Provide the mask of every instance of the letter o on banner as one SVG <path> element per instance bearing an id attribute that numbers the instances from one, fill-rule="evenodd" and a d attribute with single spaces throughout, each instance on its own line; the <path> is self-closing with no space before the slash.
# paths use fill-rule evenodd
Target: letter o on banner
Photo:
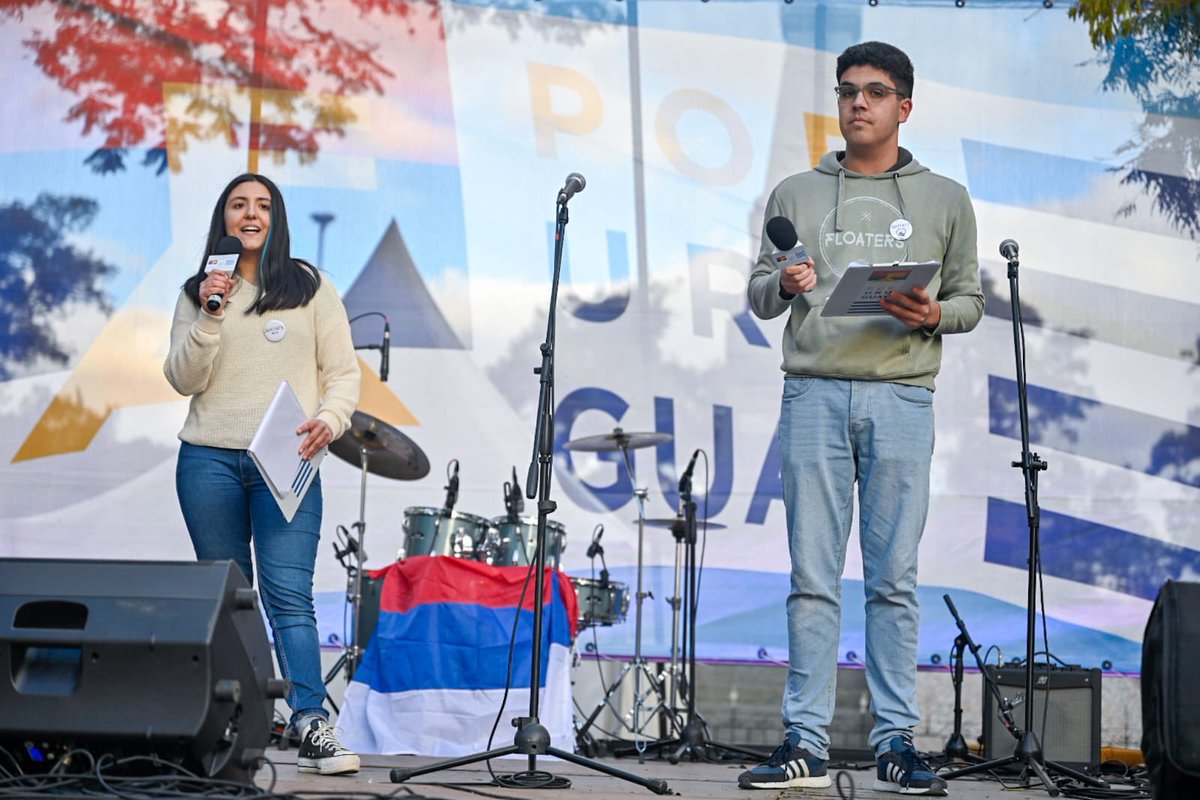
<path id="1" fill-rule="evenodd" d="M 731 106 L 711 93 L 696 89 L 681 89 L 667 95 L 660 104 L 655 123 L 656 136 L 660 147 L 670 164 L 683 175 L 708 185 L 727 186 L 738 183 L 748 175 L 752 159 L 752 146 L 750 134 L 744 123 Z M 682 115 L 689 110 L 703 111 L 715 118 L 726 130 L 730 139 L 730 153 L 726 163 L 714 167 L 698 164 L 683 151 L 677 135 L 677 126 Z"/>

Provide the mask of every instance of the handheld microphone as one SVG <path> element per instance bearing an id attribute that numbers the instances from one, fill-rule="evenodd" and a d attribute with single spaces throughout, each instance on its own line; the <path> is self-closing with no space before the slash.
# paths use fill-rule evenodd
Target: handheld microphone
<path id="1" fill-rule="evenodd" d="M 999 246 L 999 252 L 1007 261 L 1014 261 L 1018 259 L 1019 245 L 1014 239 L 1004 239 Z"/>
<path id="2" fill-rule="evenodd" d="M 459 463 L 457 459 L 452 459 L 453 465 L 453 472 L 446 487 L 447 493 L 444 506 L 442 512 L 444 516 L 449 516 L 452 511 L 457 500 L 459 485 Z"/>
<path id="3" fill-rule="evenodd" d="M 215 248 L 215 252 L 208 257 L 205 264 L 205 272 L 209 273 L 215 270 L 230 272 L 234 270 L 243 251 L 243 246 L 240 240 L 233 236 L 225 236 L 220 239 Z M 223 293 L 214 293 L 207 298 L 206 305 L 210 312 L 214 312 L 220 309 Z"/>
<path id="4" fill-rule="evenodd" d="M 564 188 L 559 192 L 558 196 L 557 203 L 564 206 L 576 193 L 583 191 L 586 185 L 586 180 L 580 173 L 572 172 L 566 177 Z"/>
<path id="5" fill-rule="evenodd" d="M 380 378 L 382 382 L 386 382 L 388 378 L 389 367 L 390 363 L 390 324 L 385 317 L 384 324 L 383 344 L 381 349 Z"/>
<path id="6" fill-rule="evenodd" d="M 680 479 L 679 486 L 679 492 L 682 494 L 690 491 L 692 478 L 696 461 L 701 449 L 697 448 L 693 453 L 689 462 L 683 474 Z"/>
<path id="7" fill-rule="evenodd" d="M 597 530 L 586 552 L 587 557 L 590 559 L 596 557 L 596 555 L 602 551 L 600 543 L 604 530 L 602 523 L 597 525 Z"/>
<path id="8" fill-rule="evenodd" d="M 797 264 L 806 263 L 809 259 L 805 246 L 799 242 L 793 223 L 785 217 L 777 216 L 767 221 L 765 228 L 767 236 L 777 251 L 772 257 L 776 265 L 780 269 Z"/>

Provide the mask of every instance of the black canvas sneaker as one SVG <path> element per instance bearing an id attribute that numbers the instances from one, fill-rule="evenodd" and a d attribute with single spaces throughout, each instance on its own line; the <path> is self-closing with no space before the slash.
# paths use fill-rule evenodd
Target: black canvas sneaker
<path id="1" fill-rule="evenodd" d="M 308 728 L 303 731 L 303 738 L 297 754 L 297 767 L 299 772 L 316 773 L 323 775 L 332 775 L 357 772 L 360 767 L 360 759 L 356 754 L 342 746 L 335 736 L 333 730 L 325 720 L 319 718 L 310 722 Z"/>

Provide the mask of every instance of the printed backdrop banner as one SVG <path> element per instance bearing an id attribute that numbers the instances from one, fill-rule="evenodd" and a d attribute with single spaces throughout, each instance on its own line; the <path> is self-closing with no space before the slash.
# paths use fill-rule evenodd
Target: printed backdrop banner
<path id="1" fill-rule="evenodd" d="M 319 263 L 349 309 L 365 375 L 362 410 L 411 436 L 435 467 L 420 481 L 391 480 L 332 457 L 322 464 L 325 538 L 363 521 L 370 568 L 386 568 L 403 548 L 405 509 L 441 507 L 451 460 L 460 463 L 458 510 L 487 520 L 504 514 L 505 483 L 524 482 L 532 452 L 541 354 L 551 290 L 555 197 L 571 171 L 588 181 L 570 204 L 557 313 L 553 496 L 566 544 L 559 566 L 571 575 L 594 576 L 605 565 L 585 553 L 602 525 L 606 568 L 633 593 L 639 562 L 636 489 L 645 488 L 647 517 L 664 520 L 678 512 L 680 468 L 698 448 L 695 495 L 702 516 L 725 527 L 703 533 L 697 636 L 699 658 L 770 664 L 785 659 L 788 564 L 778 451 L 782 319 L 763 323 L 748 312 L 745 294 L 770 189 L 838 145 L 835 57 L 854 42 L 881 39 L 903 47 L 917 65 L 913 110 L 900 139 L 927 166 L 967 186 L 975 202 L 987 313 L 974 333 L 947 338 L 935 396 L 936 430 L 931 506 L 922 549 L 921 664 L 945 664 L 957 630 L 941 595 L 950 594 L 977 642 L 1010 655 L 1024 651 L 1028 532 L 1022 476 L 1009 285 L 999 241 L 1018 239 L 1032 449 L 1049 465 L 1040 476 L 1041 555 L 1048 637 L 1036 647 L 1066 662 L 1136 672 L 1143 629 L 1157 588 L 1166 578 L 1197 579 L 1200 506 L 1200 280 L 1194 154 L 1200 135 L 1200 67 L 1148 54 L 1155 41 L 1096 51 L 1065 3 L 908 1 L 644 0 L 364 3 L 358 0 L 215 2 L 197 8 L 154 0 L 97 0 L 87 6 L 20 0 L 0 6 L 0 70 L 7 124 L 0 133 L 0 555 L 172 559 L 193 554 L 174 495 L 176 439 L 187 409 L 161 375 L 179 285 L 199 268 L 213 202 L 230 177 L 250 169 L 276 179 L 285 195 L 294 255 Z M 644 650 L 655 657 L 669 652 L 676 544 L 668 529 L 648 526 L 643 537 Z M 326 546 L 315 573 L 323 637 L 345 640 L 344 571 Z M 863 659 L 860 551 L 850 536 L 840 659 Z M 671 434 L 667 442 L 623 455 L 568 451 L 566 442 L 614 430 Z M 633 616 L 581 634 L 604 654 L 628 654 L 634 640 Z M 384 318 L 391 325 L 390 377 L 379 380 Z"/>

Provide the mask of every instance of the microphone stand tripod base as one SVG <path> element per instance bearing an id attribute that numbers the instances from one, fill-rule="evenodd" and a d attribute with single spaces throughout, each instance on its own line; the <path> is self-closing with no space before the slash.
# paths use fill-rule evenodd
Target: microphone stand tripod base
<path id="1" fill-rule="evenodd" d="M 536 719 L 526 717 L 514 720 L 514 725 L 520 725 L 514 740 L 514 745 L 413 769 L 395 768 L 390 771 L 389 778 L 392 783 L 403 783 L 414 777 L 433 772 L 465 766 L 485 760 L 519 754 L 529 756 L 531 769 L 536 765 L 536 756 L 547 755 L 600 772 L 607 775 L 640 785 L 659 795 L 671 794 L 667 783 L 662 780 L 643 778 L 607 765 L 552 746 L 548 730 Z M 531 783 L 527 788 L 560 788 L 564 787 Z"/>
<path id="2" fill-rule="evenodd" d="M 961 732 L 955 731 L 949 738 L 946 743 L 944 750 L 944 755 L 949 761 L 972 762 L 982 760 L 981 757 L 971 753 L 967 743 Z"/>

